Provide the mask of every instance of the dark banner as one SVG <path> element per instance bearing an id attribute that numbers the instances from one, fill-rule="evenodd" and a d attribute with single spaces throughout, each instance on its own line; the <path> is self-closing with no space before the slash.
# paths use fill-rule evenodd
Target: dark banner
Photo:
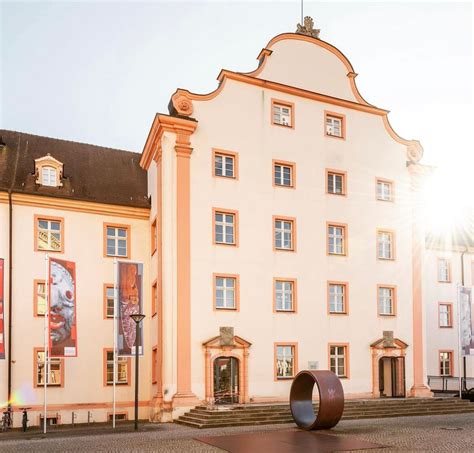
<path id="1" fill-rule="evenodd" d="M 48 305 L 49 321 L 48 325 L 49 341 L 49 349 L 51 357 L 77 357 L 77 351 L 76 304 L 76 284 L 75 263 L 58 259 L 50 258 L 49 263 L 49 292 Z"/>
<path id="2" fill-rule="evenodd" d="M 117 348 L 119 356 L 130 356 L 135 355 L 136 324 L 130 316 L 133 314 L 143 313 L 143 264 L 139 263 L 125 262 L 118 262 L 118 280 L 117 284 L 118 288 L 118 315 L 117 338 Z M 140 326 L 139 353 L 143 356 L 143 350 L 141 346 L 143 343 L 143 320 Z"/>
<path id="3" fill-rule="evenodd" d="M 4 259 L 0 259 L 0 359 L 5 359 L 5 339 L 4 318 L 4 287 Z"/>

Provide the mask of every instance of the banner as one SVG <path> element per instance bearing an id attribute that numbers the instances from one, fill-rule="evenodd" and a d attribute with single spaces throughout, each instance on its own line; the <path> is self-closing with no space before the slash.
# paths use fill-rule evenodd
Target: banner
<path id="1" fill-rule="evenodd" d="M 143 263 L 122 262 L 118 261 L 118 280 L 117 284 L 118 288 L 118 317 L 117 336 L 116 343 L 119 356 L 130 356 L 135 355 L 136 324 L 130 316 L 131 314 L 143 313 Z M 139 354 L 143 356 L 143 328 L 140 328 L 139 350 Z"/>
<path id="2" fill-rule="evenodd" d="M 460 286 L 458 296 L 458 305 L 460 312 L 460 325 L 461 345 L 462 355 L 474 355 L 474 322 L 472 302 L 472 295 L 471 288 Z"/>
<path id="3" fill-rule="evenodd" d="M 5 359 L 5 339 L 4 318 L 4 287 L 4 259 L 0 258 L 0 359 Z"/>
<path id="4" fill-rule="evenodd" d="M 49 263 L 49 270 L 48 327 L 49 349 L 51 357 L 77 357 L 77 352 L 76 303 L 76 286 L 75 263 L 54 258 L 50 258 Z"/>

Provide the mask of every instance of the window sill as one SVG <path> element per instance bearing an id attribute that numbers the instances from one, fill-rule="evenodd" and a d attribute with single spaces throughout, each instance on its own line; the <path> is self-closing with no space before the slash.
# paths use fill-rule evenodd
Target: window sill
<path id="1" fill-rule="evenodd" d="M 334 256 L 345 257 L 348 255 L 345 253 L 333 253 L 329 252 L 328 255 L 329 256 Z"/>
<path id="2" fill-rule="evenodd" d="M 380 261 L 384 261 L 393 262 L 395 261 L 395 258 L 386 258 L 378 257 L 376 258 Z"/>
<path id="3" fill-rule="evenodd" d="M 378 316 L 381 317 L 396 317 L 396 314 L 386 314 L 378 313 Z"/>
<path id="4" fill-rule="evenodd" d="M 237 308 L 229 308 L 219 307 L 215 307 L 215 311 L 225 311 L 238 312 Z"/>
<path id="5" fill-rule="evenodd" d="M 295 376 L 290 376 L 292 377 L 276 377 L 276 380 L 279 381 L 284 381 L 293 380 Z"/>
<path id="6" fill-rule="evenodd" d="M 64 253 L 63 249 L 59 250 L 40 249 L 35 249 L 36 252 L 54 253 Z"/>
<path id="7" fill-rule="evenodd" d="M 295 186 L 294 185 L 290 185 L 280 184 L 275 183 L 272 185 L 276 188 L 280 188 L 295 189 Z"/>
<path id="8" fill-rule="evenodd" d="M 294 126 L 290 125 L 288 125 L 272 122 L 272 125 L 277 126 L 278 126 L 288 129 L 294 129 Z"/>
<path id="9" fill-rule="evenodd" d="M 331 311 L 327 314 L 332 315 L 348 315 L 348 312 L 331 312 Z"/>
<path id="10" fill-rule="evenodd" d="M 326 192 L 327 195 L 335 195 L 340 197 L 344 197 L 348 194 L 344 193 L 338 193 L 330 192 Z"/>
<path id="11" fill-rule="evenodd" d="M 345 140 L 345 137 L 343 136 L 332 135 L 327 133 L 324 135 L 327 137 L 339 139 Z"/>
<path id="12" fill-rule="evenodd" d="M 235 243 L 230 243 L 218 242 L 214 242 L 214 245 L 221 246 L 233 247 L 237 247 L 237 244 Z"/>
<path id="13" fill-rule="evenodd" d="M 120 383 L 116 382 L 115 385 L 118 386 L 126 386 L 131 384 L 128 383 Z M 107 386 L 113 386 L 113 383 L 111 382 L 109 383 L 108 381 Z"/>
<path id="14" fill-rule="evenodd" d="M 445 283 L 450 284 L 453 282 L 449 280 L 450 281 L 442 281 L 438 280 L 438 283 Z"/>
<path id="15" fill-rule="evenodd" d="M 219 175 L 213 174 L 214 177 L 219 178 L 235 180 L 237 180 L 237 177 L 235 176 L 231 176 Z"/>
<path id="16" fill-rule="evenodd" d="M 275 247 L 274 250 L 274 251 L 279 252 L 295 252 L 295 249 L 291 249 L 279 248 Z"/>
<path id="17" fill-rule="evenodd" d="M 394 201 L 393 199 L 389 199 L 387 200 L 379 198 L 376 198 L 376 201 L 389 202 L 393 203 Z"/>
<path id="18" fill-rule="evenodd" d="M 441 329 L 450 329 L 454 327 L 451 325 L 447 326 L 437 326 Z"/>
<path id="19" fill-rule="evenodd" d="M 275 313 L 292 314 L 296 314 L 296 310 L 289 310 L 275 309 Z"/>

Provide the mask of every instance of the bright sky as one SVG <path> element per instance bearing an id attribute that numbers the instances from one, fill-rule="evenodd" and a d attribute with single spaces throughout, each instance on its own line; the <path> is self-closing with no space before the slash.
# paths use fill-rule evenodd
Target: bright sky
<path id="1" fill-rule="evenodd" d="M 138 151 L 142 149 L 155 112 L 165 112 L 171 95 L 178 86 L 201 94 L 211 91 L 217 87 L 216 78 L 221 68 L 247 72 L 255 68 L 257 54 L 275 34 L 294 31 L 300 19 L 300 2 L 233 2 L 229 1 L 195 2 L 1 2 L 1 96 L 0 127 L 43 135 Z M 472 92 L 472 7 L 470 3 L 438 2 L 434 3 L 312 2 L 305 0 L 305 14 L 313 17 L 322 39 L 338 47 L 349 59 L 358 73 L 357 84 L 362 95 L 368 102 L 391 111 L 389 118 L 397 133 L 407 139 L 419 139 L 425 150 L 424 163 L 438 165 L 447 170 L 460 169 L 471 178 L 474 166 Z M 466 195 L 474 192 L 470 182 Z"/>

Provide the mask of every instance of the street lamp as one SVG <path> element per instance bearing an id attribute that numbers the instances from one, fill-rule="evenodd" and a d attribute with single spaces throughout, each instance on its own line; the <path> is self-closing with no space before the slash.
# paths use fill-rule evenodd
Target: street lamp
<path id="1" fill-rule="evenodd" d="M 130 316 L 136 324 L 135 352 L 135 422 L 134 429 L 137 430 L 138 428 L 138 390 L 139 386 L 138 382 L 139 378 L 139 355 L 140 333 L 140 322 L 144 319 L 145 315 L 140 313 L 130 315 Z"/>

